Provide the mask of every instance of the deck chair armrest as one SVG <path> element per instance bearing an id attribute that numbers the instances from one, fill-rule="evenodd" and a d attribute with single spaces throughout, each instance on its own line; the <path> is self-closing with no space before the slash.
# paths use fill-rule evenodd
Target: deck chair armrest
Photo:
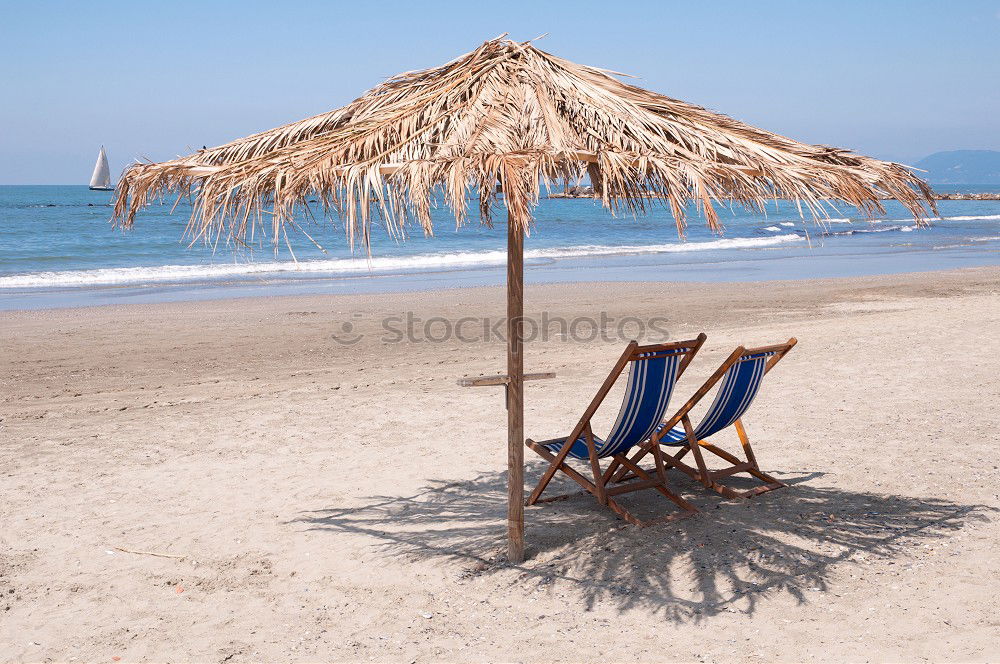
<path id="1" fill-rule="evenodd" d="M 707 335 L 704 333 L 700 333 L 694 341 L 695 343 L 690 347 L 678 368 L 677 377 L 679 378 L 689 366 L 707 339 Z"/>
<path id="2" fill-rule="evenodd" d="M 781 345 L 780 349 L 770 358 L 765 367 L 765 374 L 769 372 L 797 343 L 797 339 L 793 336 L 785 344 Z"/>

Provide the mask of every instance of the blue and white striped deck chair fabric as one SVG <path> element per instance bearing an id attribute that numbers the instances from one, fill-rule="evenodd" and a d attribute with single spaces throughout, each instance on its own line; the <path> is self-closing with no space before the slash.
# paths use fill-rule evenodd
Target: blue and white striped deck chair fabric
<path id="1" fill-rule="evenodd" d="M 679 373 L 680 364 L 688 353 L 688 348 L 662 352 L 637 353 L 630 362 L 630 371 L 622 405 L 615 423 L 607 437 L 603 439 L 595 435 L 593 439 L 598 457 L 604 458 L 628 452 L 634 446 L 648 439 L 664 419 Z M 568 456 L 578 459 L 589 459 L 589 454 L 585 438 L 582 433 L 571 447 Z M 553 453 L 558 453 L 566 442 L 565 438 L 545 442 L 544 447 Z"/>
<path id="2" fill-rule="evenodd" d="M 704 417 L 694 430 L 697 440 L 703 440 L 729 427 L 746 413 L 760 389 L 769 359 L 776 354 L 775 350 L 744 356 L 727 370 L 714 400 Z M 659 436 L 661 444 L 675 446 L 687 444 L 687 436 L 682 426 L 677 426 Z"/>

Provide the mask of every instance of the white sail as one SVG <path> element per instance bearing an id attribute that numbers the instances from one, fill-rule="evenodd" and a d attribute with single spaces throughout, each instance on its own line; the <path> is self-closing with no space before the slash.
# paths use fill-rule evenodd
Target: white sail
<path id="1" fill-rule="evenodd" d="M 111 189 L 110 172 L 107 157 L 104 147 L 102 145 L 100 150 L 89 185 L 91 189 Z"/>

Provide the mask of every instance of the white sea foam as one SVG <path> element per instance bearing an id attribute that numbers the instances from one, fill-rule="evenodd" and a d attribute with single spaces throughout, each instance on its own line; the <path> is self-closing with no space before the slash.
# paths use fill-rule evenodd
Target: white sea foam
<path id="1" fill-rule="evenodd" d="M 937 220 L 966 221 L 979 220 L 1000 220 L 1000 215 L 978 215 L 974 216 L 955 216 L 939 218 Z"/>
<path id="2" fill-rule="evenodd" d="M 506 263 L 506 251 L 485 251 L 430 254 L 393 257 L 323 259 L 319 260 L 197 265 L 173 265 L 27 273 L 0 277 L 0 288 L 33 288 L 131 284 L 188 281 L 204 281 L 251 276 L 315 273 L 319 274 L 358 275 L 440 269 L 498 266 Z M 596 256 L 628 255 L 756 248 L 803 240 L 797 233 L 766 237 L 722 239 L 700 242 L 685 242 L 655 245 L 615 246 L 589 245 L 525 251 L 525 258 L 538 260 Z"/>
<path id="3" fill-rule="evenodd" d="M 828 236 L 841 236 L 877 233 L 892 232 L 906 230 L 912 230 L 912 227 L 908 227 L 897 225 L 892 226 L 886 226 L 862 228 L 857 228 L 841 231 L 832 231 L 824 232 L 823 235 Z"/>
<path id="4" fill-rule="evenodd" d="M 788 227 L 794 227 L 796 224 L 793 222 L 780 222 L 779 226 Z"/>
<path id="5" fill-rule="evenodd" d="M 849 218 L 838 218 L 821 220 L 822 223 L 836 223 L 864 225 L 871 224 L 899 224 L 913 221 L 912 217 L 907 218 L 883 219 L 874 219 L 870 220 L 863 218 L 853 220 Z M 967 216 L 930 217 L 927 221 L 959 221 L 1000 220 L 1000 215 L 971 215 Z"/>
<path id="6" fill-rule="evenodd" d="M 993 220 L 1000 220 L 1000 215 L 970 215 L 967 216 L 930 217 L 927 221 L 977 221 L 982 220 L 986 221 Z M 886 219 L 874 220 L 874 223 L 899 223 L 912 221 L 912 218 L 899 218 L 897 219 Z M 862 220 L 858 223 L 868 223 L 867 220 Z"/>
<path id="7" fill-rule="evenodd" d="M 777 226 L 768 226 L 763 229 L 763 230 L 771 232 L 781 232 L 781 228 Z"/>

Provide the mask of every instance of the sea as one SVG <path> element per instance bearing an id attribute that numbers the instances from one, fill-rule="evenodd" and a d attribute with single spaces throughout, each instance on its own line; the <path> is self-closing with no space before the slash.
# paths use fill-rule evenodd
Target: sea
<path id="1" fill-rule="evenodd" d="M 438 289 L 504 283 L 506 231 L 502 210 L 490 228 L 473 216 L 459 229 L 447 207 L 434 209 L 435 235 L 427 237 L 419 227 L 410 228 L 406 239 L 394 238 L 381 227 L 373 228 L 370 256 L 360 245 L 351 249 L 339 220 L 303 219 L 299 221 L 323 251 L 302 235 L 289 231 L 290 246 L 265 244 L 250 249 L 191 241 L 184 233 L 191 210 L 189 202 L 170 199 L 144 209 L 132 230 L 124 232 L 110 225 L 112 192 L 91 191 L 85 186 L 0 186 L 0 309 L 24 309 L 288 294 L 333 293 L 339 294 Z M 817 224 L 786 200 L 771 204 L 765 214 L 719 206 L 724 231 L 715 234 L 692 207 L 685 236 L 680 239 L 670 210 L 656 206 L 643 216 L 613 215 L 593 199 L 542 199 L 534 212 L 535 222 L 525 243 L 526 283 L 609 281 L 749 281 L 861 276 L 1000 264 L 1000 200 L 938 201 L 939 215 L 920 228 L 900 204 L 886 200 L 886 213 L 871 222 L 852 206 L 829 207 L 829 220 Z M 1000 186 L 937 186 L 938 192 L 1000 192 Z"/>

